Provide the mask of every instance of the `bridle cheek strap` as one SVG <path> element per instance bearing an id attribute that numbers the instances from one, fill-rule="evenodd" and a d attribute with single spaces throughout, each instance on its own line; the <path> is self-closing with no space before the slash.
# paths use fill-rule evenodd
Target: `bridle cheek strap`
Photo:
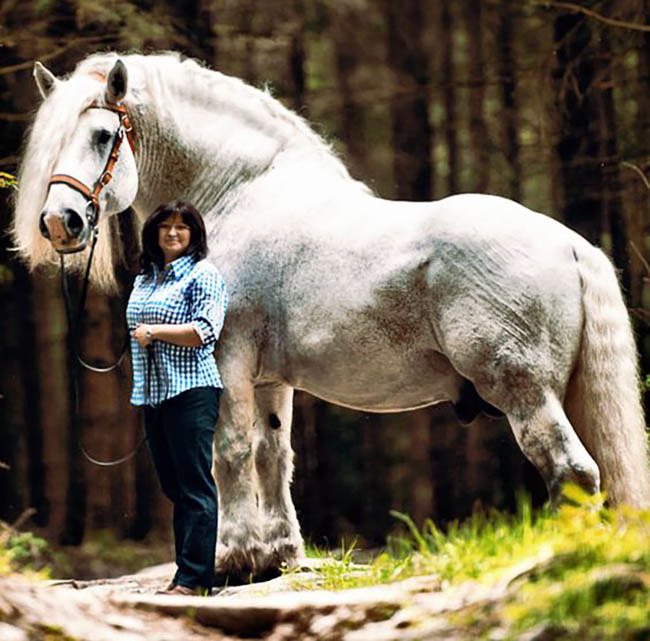
<path id="1" fill-rule="evenodd" d="M 48 189 L 53 184 L 64 184 L 72 188 L 84 196 L 92 207 L 96 219 L 99 209 L 99 196 L 104 187 L 112 180 L 114 168 L 118 160 L 121 145 L 125 136 L 133 152 L 135 152 L 135 144 L 132 125 L 124 106 L 120 104 L 110 104 L 104 105 L 93 104 L 88 108 L 101 108 L 110 110 L 118 114 L 120 119 L 120 126 L 114 139 L 112 148 L 103 171 L 94 185 L 92 190 L 78 179 L 66 174 L 55 174 L 50 177 L 48 184 Z"/>

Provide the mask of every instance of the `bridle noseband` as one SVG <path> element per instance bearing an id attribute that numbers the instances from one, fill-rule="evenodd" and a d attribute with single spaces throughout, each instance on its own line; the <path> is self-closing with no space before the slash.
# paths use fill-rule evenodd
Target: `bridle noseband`
<path id="1" fill-rule="evenodd" d="M 133 153 L 135 150 L 135 142 L 132 124 L 125 107 L 119 103 L 107 103 L 103 105 L 94 103 L 87 108 L 107 109 L 119 115 L 120 125 L 114 138 L 112 148 L 104 168 L 92 189 L 77 179 L 67 174 L 54 174 L 49 178 L 48 188 L 54 184 L 65 184 L 83 195 L 88 201 L 86 212 L 87 221 L 95 235 L 99 214 L 99 196 L 104 187 L 109 184 L 113 176 L 113 171 L 119 157 L 119 152 L 125 135 Z"/>

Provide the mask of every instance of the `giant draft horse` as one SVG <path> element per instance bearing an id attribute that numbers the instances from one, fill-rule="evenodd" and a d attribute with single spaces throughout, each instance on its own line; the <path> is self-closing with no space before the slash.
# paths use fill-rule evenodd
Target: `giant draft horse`
<path id="1" fill-rule="evenodd" d="M 303 554 L 302 536 L 291 497 L 292 455 L 290 444 L 293 390 L 301 389 L 333 403 L 370 412 L 403 411 L 449 400 L 467 413 L 469 393 L 477 409 L 491 406 L 504 413 L 524 454 L 538 468 L 553 498 L 569 480 L 594 493 L 603 487 L 612 502 L 648 506 L 650 498 L 646 432 L 640 400 L 635 343 L 615 273 L 606 255 L 560 223 L 504 198 L 469 193 L 422 204 L 383 200 L 353 178 L 324 141 L 300 118 L 266 93 L 173 54 L 141 56 L 107 53 L 85 58 L 69 77 L 60 80 L 38 63 L 34 73 L 44 99 L 36 114 L 22 163 L 13 234 L 17 248 L 33 267 L 69 252 L 69 269 L 80 269 L 96 228 L 99 234 L 91 278 L 108 290 L 114 283 L 114 263 L 123 239 L 111 232 L 110 217 L 131 207 L 136 225 L 160 203 L 179 197 L 194 203 L 204 213 L 211 256 L 229 284 L 231 302 L 216 358 L 226 387 L 214 443 L 214 470 L 219 492 L 217 572 L 246 575 L 293 563 Z"/>

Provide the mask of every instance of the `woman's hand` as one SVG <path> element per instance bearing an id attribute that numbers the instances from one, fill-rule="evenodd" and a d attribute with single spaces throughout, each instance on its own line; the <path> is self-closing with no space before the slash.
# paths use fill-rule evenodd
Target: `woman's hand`
<path id="1" fill-rule="evenodd" d="M 141 347 L 145 348 L 151 344 L 156 340 L 184 347 L 200 347 L 203 343 L 202 336 L 198 334 L 196 329 L 191 322 L 182 324 L 160 324 L 156 325 L 138 324 L 133 332 L 133 336 L 137 340 Z"/>
<path id="2" fill-rule="evenodd" d="M 145 348 L 151 344 L 154 339 L 153 335 L 152 326 L 144 324 L 138 324 L 133 332 L 133 336 L 137 341 L 141 347 Z"/>

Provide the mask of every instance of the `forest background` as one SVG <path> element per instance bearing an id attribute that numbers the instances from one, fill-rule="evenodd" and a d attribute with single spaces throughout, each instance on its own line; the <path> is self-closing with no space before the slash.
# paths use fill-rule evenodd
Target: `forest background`
<path id="1" fill-rule="evenodd" d="M 23 138 L 40 100 L 31 76 L 34 60 L 40 60 L 58 75 L 68 73 L 85 55 L 99 50 L 140 51 L 176 50 L 255 85 L 268 87 L 278 99 L 301 115 L 336 148 L 352 173 L 383 197 L 416 200 L 436 199 L 460 192 L 483 192 L 506 196 L 559 219 L 605 249 L 616 263 L 637 331 L 642 373 L 650 372 L 650 238 L 648 205 L 650 160 L 650 0 L 606 0 L 575 3 L 525 0 L 228 0 L 0 0 L 0 172 L 16 173 Z M 169 540 L 169 505 L 158 488 L 146 448 L 120 467 L 100 468 L 83 459 L 80 442 L 99 459 L 114 459 L 135 448 L 141 437 L 141 415 L 129 406 L 130 372 L 128 363 L 113 374 L 81 374 L 79 411 L 75 414 L 66 320 L 56 269 L 29 274 L 10 248 L 11 186 L 0 190 L 0 517 L 11 522 L 30 506 L 36 509 L 28 525 L 53 542 L 75 545 L 107 529 L 119 539 Z M 469 515 L 479 505 L 513 510 L 518 490 L 525 489 L 539 505 L 546 497 L 540 478 L 519 452 L 506 422 L 479 419 L 469 427 L 460 427 L 449 404 L 403 414 L 371 415 L 338 408 L 300 392 L 295 399 L 293 443 L 297 458 L 293 492 L 304 534 L 317 544 L 335 546 L 345 537 L 365 547 L 381 544 L 396 526 L 389 510 L 407 512 L 419 525 L 430 516 L 439 526 Z M 122 344 L 124 297 L 109 298 L 91 290 L 82 344 L 84 356 L 94 364 L 113 361 Z"/>

